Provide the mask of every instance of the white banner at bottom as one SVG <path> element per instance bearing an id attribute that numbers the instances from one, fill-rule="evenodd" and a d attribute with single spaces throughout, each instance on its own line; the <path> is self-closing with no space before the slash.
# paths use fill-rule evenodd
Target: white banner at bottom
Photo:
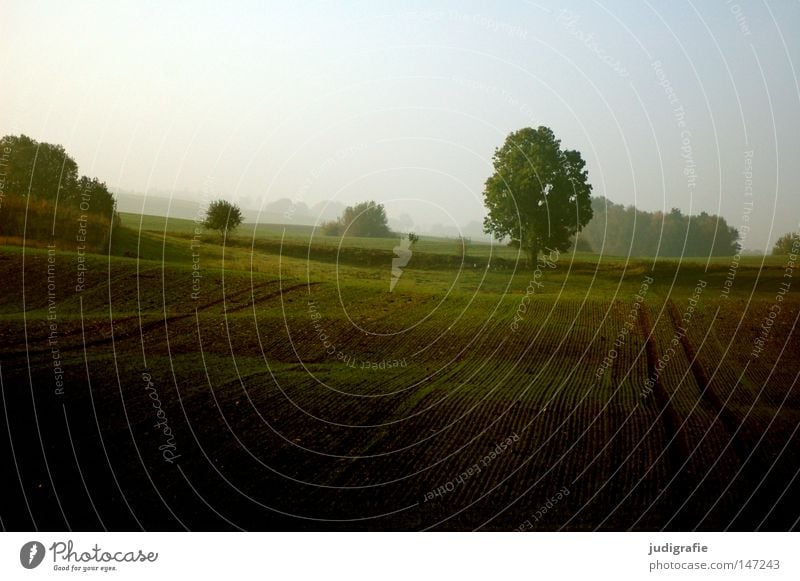
<path id="1" fill-rule="evenodd" d="M 788 533 L 326 533 L 14 533 L 0 533 L 0 579 L 77 579 L 81 580 L 176 579 L 189 575 L 205 578 L 247 579 L 257 578 L 359 581 L 426 579 L 596 579 L 633 580 L 666 578 L 673 579 L 800 579 L 798 536 Z"/>

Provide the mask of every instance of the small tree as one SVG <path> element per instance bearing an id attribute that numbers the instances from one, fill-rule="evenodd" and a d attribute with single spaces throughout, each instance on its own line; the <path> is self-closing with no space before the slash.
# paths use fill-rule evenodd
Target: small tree
<path id="1" fill-rule="evenodd" d="M 206 228 L 219 231 L 223 236 L 237 228 L 243 221 L 243 216 L 239 207 L 225 200 L 219 199 L 210 203 L 206 211 L 206 216 L 202 224 Z"/>
<path id="2" fill-rule="evenodd" d="M 327 235 L 344 235 L 366 237 L 388 237 L 392 235 L 388 225 L 386 213 L 383 204 L 377 204 L 373 201 L 367 201 L 346 208 L 338 220 L 323 224 L 323 232 Z"/>
<path id="3" fill-rule="evenodd" d="M 774 255 L 787 255 L 793 253 L 793 245 L 794 247 L 794 252 L 797 252 L 800 241 L 795 242 L 800 235 L 800 234 L 791 232 L 785 234 L 778 239 L 775 244 L 772 253 Z"/>
<path id="4" fill-rule="evenodd" d="M 413 232 L 408 232 L 407 237 L 411 245 L 412 245 L 419 241 L 419 237 L 417 234 Z"/>

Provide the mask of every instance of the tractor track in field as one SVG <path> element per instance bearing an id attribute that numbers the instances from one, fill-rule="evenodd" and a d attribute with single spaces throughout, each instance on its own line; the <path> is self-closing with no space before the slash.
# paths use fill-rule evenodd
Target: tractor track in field
<path id="1" fill-rule="evenodd" d="M 205 304 L 199 307 L 196 311 L 201 312 L 227 302 L 235 302 L 244 295 L 250 293 L 252 300 L 224 310 L 221 314 L 226 316 L 231 313 L 237 312 L 253 306 L 254 302 L 268 300 L 298 289 L 321 284 L 320 282 L 307 282 L 286 287 L 257 298 L 252 298 L 253 288 L 244 289 Z M 113 335 L 114 341 L 122 341 L 130 338 L 138 334 L 144 335 L 164 325 L 195 317 L 195 312 L 188 313 L 172 315 L 145 323 Z M 89 348 L 108 343 L 112 336 L 100 334 L 97 338 L 87 340 L 79 345 L 61 345 L 61 351 L 67 351 L 78 347 Z M 137 315 L 110 321 L 112 327 L 140 320 L 140 316 Z M 47 347 L 39 349 L 30 349 L 26 352 L 31 355 L 50 353 L 51 348 Z M 257 288 L 261 290 L 280 282 L 278 279 L 264 284 Z M 9 355 L 25 355 L 26 351 L 8 352 Z M 69 337 L 65 333 L 62 338 Z"/>
<path id="2" fill-rule="evenodd" d="M 690 368 L 700 391 L 700 395 L 716 413 L 716 415 L 724 429 L 730 436 L 730 444 L 742 464 L 737 479 L 746 487 L 751 483 L 760 482 L 764 473 L 769 473 L 770 469 L 746 442 L 742 435 L 742 423 L 715 391 L 695 349 L 687 335 L 683 333 L 680 337 L 680 342 L 690 364 Z M 753 489 L 740 516 L 732 518 L 727 525 L 736 527 L 736 522 L 755 522 L 759 515 L 771 510 L 772 506 L 768 499 L 765 504 L 764 498 L 770 499 L 780 496 L 784 490 L 782 482 L 777 482 L 774 478 L 766 481 L 757 496 L 758 489 Z M 668 312 L 674 328 L 680 328 L 680 313 L 672 301 L 668 299 Z"/>
<path id="3" fill-rule="evenodd" d="M 659 364 L 659 356 L 655 342 L 653 329 L 648 308 L 643 304 L 639 312 L 638 320 L 645 344 L 648 376 L 654 380 L 653 393 L 666 433 L 668 441 L 668 453 L 669 463 L 673 467 L 672 474 L 676 475 L 676 488 L 679 496 L 684 496 L 691 488 L 688 481 L 688 476 L 685 471 L 682 477 L 678 477 L 678 472 L 688 459 L 690 453 L 688 444 L 680 429 L 681 423 L 681 418 L 671 401 L 670 395 L 665 388 L 657 371 Z"/>
<path id="4" fill-rule="evenodd" d="M 677 333 L 681 345 L 689 363 L 691 371 L 699 388 L 701 397 L 713 408 L 725 430 L 730 434 L 733 448 L 741 458 L 746 458 L 749 452 L 741 437 L 740 429 L 741 425 L 735 415 L 724 403 L 714 389 L 708 375 L 705 370 L 691 341 L 686 333 Z M 681 318 L 679 311 L 671 299 L 667 299 L 667 310 L 673 327 L 676 331 L 681 328 L 680 322 Z"/>

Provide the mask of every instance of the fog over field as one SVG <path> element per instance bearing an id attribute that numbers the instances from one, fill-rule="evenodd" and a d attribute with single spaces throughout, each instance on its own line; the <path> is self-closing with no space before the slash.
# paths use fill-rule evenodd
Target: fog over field
<path id="1" fill-rule="evenodd" d="M 463 227 L 483 221 L 482 188 L 490 169 L 492 152 L 517 127 L 548 125 L 566 146 L 582 152 L 597 195 L 648 211 L 680 209 L 687 214 L 719 214 L 737 229 L 742 224 L 743 196 L 752 178 L 753 208 L 745 249 L 768 251 L 781 233 L 796 229 L 800 206 L 800 122 L 796 62 L 800 49 L 793 27 L 799 20 L 797 3 L 682 3 L 669 7 L 638 2 L 496 3 L 489 7 L 479 2 L 364 2 L 240 3 L 235 10 L 222 3 L 170 2 L 86 2 L 65 10 L 58 1 L 5 3 L 0 28 L 4 85 L 0 114 L 0 134 L 25 133 L 41 141 L 63 144 L 84 169 L 116 189 L 145 193 L 155 191 L 185 198 L 221 195 L 253 211 L 285 197 L 311 206 L 328 199 L 347 206 L 367 198 L 386 203 L 391 217 L 406 215 L 419 230 Z"/>

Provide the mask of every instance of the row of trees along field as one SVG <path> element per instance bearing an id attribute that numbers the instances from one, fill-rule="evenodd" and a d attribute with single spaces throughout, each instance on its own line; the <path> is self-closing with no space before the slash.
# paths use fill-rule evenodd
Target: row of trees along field
<path id="1" fill-rule="evenodd" d="M 0 240 L 7 242 L 20 239 L 45 241 L 58 240 L 83 244 L 87 250 L 102 250 L 107 248 L 112 222 L 118 221 L 114 197 L 102 181 L 79 174 L 78 165 L 62 146 L 37 141 L 24 135 L 5 135 L 0 141 Z"/>
<path id="2" fill-rule="evenodd" d="M 727 225 L 723 218 L 703 213 L 697 216 L 686 216 L 674 207 L 667 215 L 661 212 L 651 213 L 613 203 L 602 197 L 590 198 L 592 187 L 580 152 L 563 148 L 551 129 L 541 126 L 536 129 L 525 128 L 510 134 L 503 145 L 495 151 L 493 159 L 494 172 L 486 182 L 483 195 L 488 214 L 484 221 L 484 230 L 499 240 L 510 239 L 510 244 L 527 251 L 532 264 L 539 252 L 549 248 L 565 251 L 574 243 L 577 250 L 590 250 L 615 255 L 654 256 L 718 256 L 733 255 L 739 250 L 737 230 Z"/>
<path id="3" fill-rule="evenodd" d="M 486 181 L 484 194 L 487 216 L 484 221 L 484 230 L 525 250 L 533 263 L 538 253 L 547 249 L 567 250 L 574 243 L 578 250 L 637 256 L 722 256 L 735 254 L 739 250 L 737 230 L 729 226 L 723 218 L 705 213 L 688 217 L 675 207 L 668 213 L 644 211 L 614 203 L 603 197 L 592 198 L 585 163 L 578 151 L 562 149 L 552 130 L 546 127 L 522 129 L 511 134 L 493 156 L 494 172 Z M 86 248 L 100 250 L 107 247 L 112 222 L 118 221 L 114 198 L 102 181 L 79 175 L 77 164 L 60 145 L 40 143 L 24 135 L 3 137 L 0 143 L 0 236 L 4 239 L 75 240 L 81 223 L 92 224 L 80 231 Z M 328 235 L 382 237 L 392 236 L 383 205 L 368 201 L 346 208 L 340 219 L 323 224 L 323 232 Z M 207 208 L 205 227 L 228 233 L 243 221 L 239 207 L 220 199 Z"/>
<path id="4" fill-rule="evenodd" d="M 724 218 L 704 212 L 698 215 L 686 215 L 674 207 L 669 213 L 644 211 L 631 206 L 626 207 L 612 202 L 603 197 L 597 197 L 592 200 L 594 219 L 578 234 L 578 249 L 589 248 L 597 253 L 601 250 L 606 254 L 617 255 L 678 257 L 683 256 L 732 256 L 739 250 L 739 234 L 736 229 L 728 225 Z"/>

